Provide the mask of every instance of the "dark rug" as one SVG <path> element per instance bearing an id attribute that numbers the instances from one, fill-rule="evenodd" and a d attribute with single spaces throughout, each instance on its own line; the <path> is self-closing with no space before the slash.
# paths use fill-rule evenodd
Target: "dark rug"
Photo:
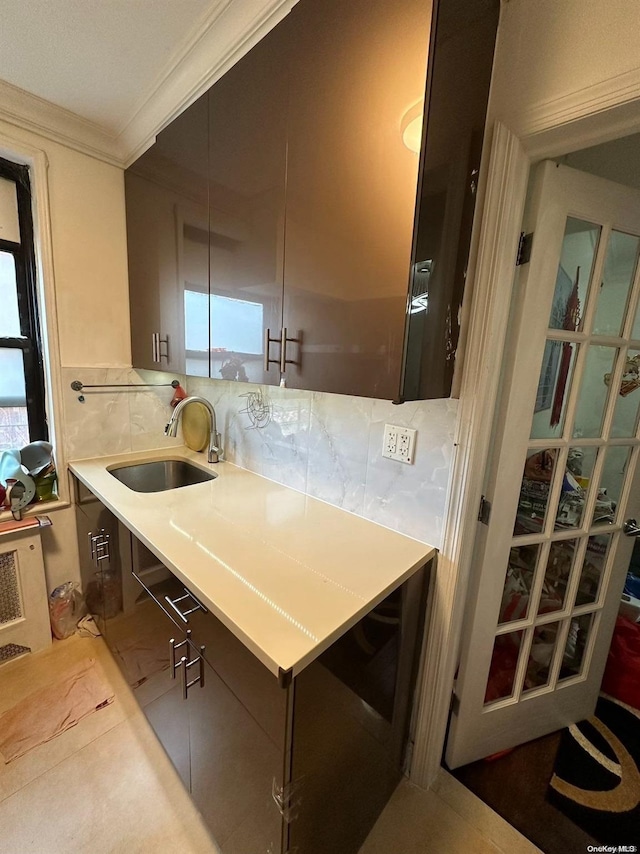
<path id="1" fill-rule="evenodd" d="M 600 697 L 594 717 L 570 727 L 563 732 L 548 792 L 549 801 L 596 840 L 607 845 L 628 846 L 637 845 L 640 840 L 640 712 L 611 698 Z"/>
<path id="2" fill-rule="evenodd" d="M 562 733 L 556 732 L 520 746 L 501 758 L 490 761 L 480 760 L 452 772 L 461 782 L 546 854 L 586 854 L 589 845 L 596 845 L 597 841 L 579 827 L 547 800 L 547 793 Z"/>

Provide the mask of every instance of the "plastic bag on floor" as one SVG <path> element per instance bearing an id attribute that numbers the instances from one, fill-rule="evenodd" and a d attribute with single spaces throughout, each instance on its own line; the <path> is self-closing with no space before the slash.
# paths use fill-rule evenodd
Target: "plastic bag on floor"
<path id="1" fill-rule="evenodd" d="M 78 589 L 78 585 L 73 582 L 66 582 L 55 589 L 49 596 L 49 607 L 50 619 L 53 635 L 58 639 L 64 639 L 69 637 L 75 632 L 78 621 L 84 614 L 82 597 Z"/>

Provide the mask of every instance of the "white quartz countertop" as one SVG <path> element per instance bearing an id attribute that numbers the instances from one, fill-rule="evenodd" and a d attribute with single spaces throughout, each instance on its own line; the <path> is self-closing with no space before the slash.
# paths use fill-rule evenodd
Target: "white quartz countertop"
<path id="1" fill-rule="evenodd" d="M 291 669 L 295 676 L 368 611 L 435 554 L 435 548 L 226 462 L 208 465 L 205 455 L 182 447 L 71 462 L 70 469 L 136 537 L 142 541 L 275 675 Z M 165 459 L 185 459 L 218 476 L 212 481 L 157 493 L 137 493 L 118 481 L 108 470 L 127 464 Z"/>

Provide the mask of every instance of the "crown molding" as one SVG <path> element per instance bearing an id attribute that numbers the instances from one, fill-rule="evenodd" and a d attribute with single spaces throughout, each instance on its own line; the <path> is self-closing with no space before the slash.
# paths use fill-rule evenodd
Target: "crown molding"
<path id="1" fill-rule="evenodd" d="M 596 117 L 618 107 L 628 113 L 640 103 L 640 67 L 638 67 L 581 89 L 569 92 L 561 96 L 534 104 L 522 112 L 516 112 L 507 120 L 510 126 L 519 137 L 534 139 L 557 129 L 590 117 Z"/>
<path id="2" fill-rule="evenodd" d="M 152 144 L 157 133 L 199 97 L 245 54 L 295 6 L 298 0 L 220 0 L 157 80 L 132 117 L 122 129 L 118 137 L 120 150 L 124 152 L 125 165 L 129 165 Z"/>
<path id="3" fill-rule="evenodd" d="M 124 160 L 117 138 L 99 125 L 76 114 L 0 79 L 0 120 L 16 127 L 25 129 L 53 141 L 117 166 L 122 166 Z"/>
<path id="4" fill-rule="evenodd" d="M 201 95 L 288 13 L 299 0 L 217 0 L 204 17 L 200 19 L 167 65 L 140 99 L 132 116 L 115 132 L 0 79 L 0 120 L 119 167 L 126 167 L 154 142 L 157 133 Z"/>

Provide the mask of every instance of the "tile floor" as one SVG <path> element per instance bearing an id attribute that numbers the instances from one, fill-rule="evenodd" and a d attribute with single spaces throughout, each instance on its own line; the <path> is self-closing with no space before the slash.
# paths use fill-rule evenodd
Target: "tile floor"
<path id="1" fill-rule="evenodd" d="M 58 671 L 83 658 L 96 657 L 116 690 L 113 704 L 88 717 L 67 732 L 8 765 L 0 765 L 0 854 L 146 854 L 219 854 L 199 816 L 102 640 L 76 637 L 54 644 L 50 650 L 9 663 L 0 668 L 0 713 L 28 694 L 54 680 Z M 426 792 L 406 783 L 400 785 L 359 854 L 527 854 L 538 851 L 444 771 L 434 790 Z"/>

